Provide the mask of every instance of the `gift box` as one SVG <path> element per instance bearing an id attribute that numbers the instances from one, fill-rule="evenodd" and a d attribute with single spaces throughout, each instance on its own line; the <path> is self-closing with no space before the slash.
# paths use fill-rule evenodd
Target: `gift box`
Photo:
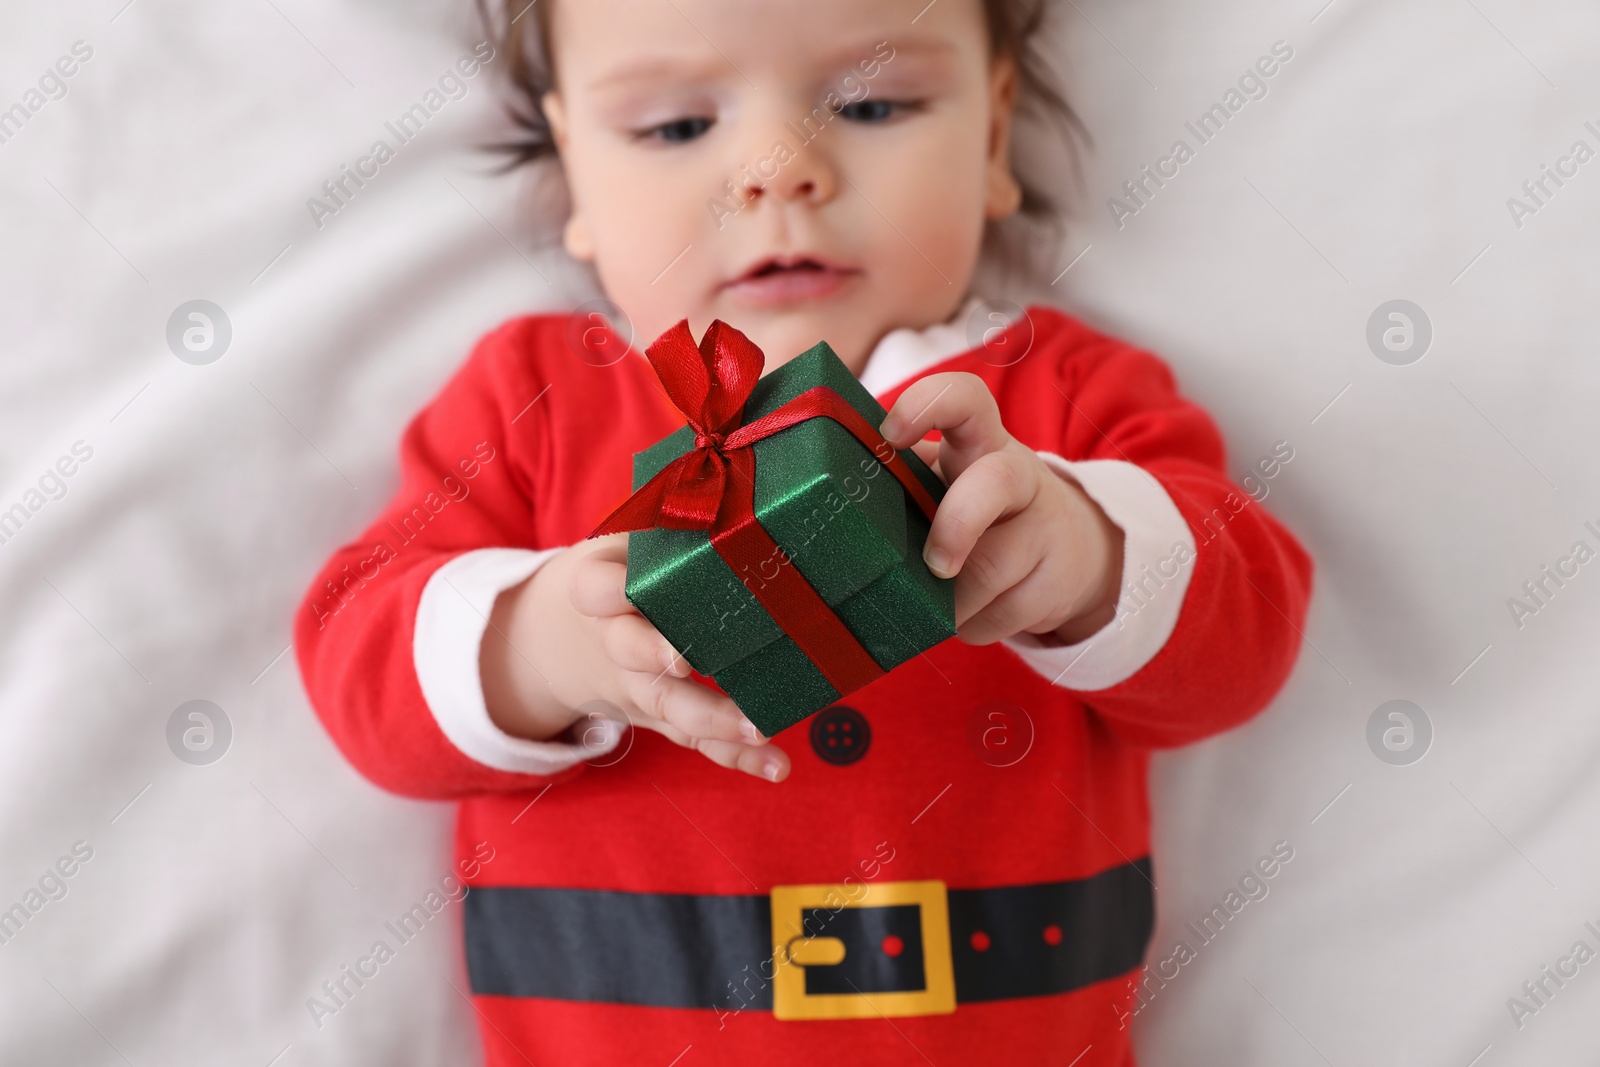
<path id="1" fill-rule="evenodd" d="M 719 321 L 696 346 L 683 323 L 646 350 L 670 394 L 690 423 L 634 457 L 634 496 L 596 532 L 631 529 L 625 594 L 699 674 L 712 677 L 766 736 L 772 736 L 955 633 L 953 582 L 935 577 L 921 559 L 932 513 L 945 487 L 910 450 L 896 452 L 875 431 L 887 414 L 824 342 L 760 378 L 763 356 L 744 336 Z"/>

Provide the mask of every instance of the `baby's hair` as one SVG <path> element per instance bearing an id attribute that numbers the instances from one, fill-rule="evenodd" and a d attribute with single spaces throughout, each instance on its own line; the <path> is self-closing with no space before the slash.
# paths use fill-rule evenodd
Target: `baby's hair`
<path id="1" fill-rule="evenodd" d="M 488 146 L 490 150 L 507 156 L 504 171 L 547 159 L 557 154 L 553 134 L 540 104 L 544 95 L 554 87 L 556 72 L 549 46 L 554 0 L 476 0 L 483 22 L 501 57 L 512 92 L 507 108 L 518 133 L 513 139 Z M 1018 110 L 1045 119 L 1056 127 L 1069 149 L 1088 137 L 1085 128 L 1059 86 L 1038 44 L 1050 0 L 983 0 L 992 56 L 1009 56 L 1016 65 L 1018 77 Z M 1017 175 L 1022 192 L 1020 211 L 1027 216 L 1051 216 L 1057 207 L 1051 197 L 1025 175 Z"/>

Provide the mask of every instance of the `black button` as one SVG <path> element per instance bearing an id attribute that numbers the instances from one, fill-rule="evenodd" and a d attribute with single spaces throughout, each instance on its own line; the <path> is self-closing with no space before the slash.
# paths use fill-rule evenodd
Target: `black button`
<path id="1" fill-rule="evenodd" d="M 824 761 L 838 765 L 846 765 L 861 759 L 871 742 L 871 731 L 866 719 L 860 712 L 846 706 L 836 705 L 817 714 L 810 731 L 810 740 L 815 751 Z"/>

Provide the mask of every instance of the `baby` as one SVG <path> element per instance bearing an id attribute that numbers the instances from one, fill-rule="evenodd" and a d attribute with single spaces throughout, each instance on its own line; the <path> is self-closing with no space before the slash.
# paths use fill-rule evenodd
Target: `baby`
<path id="1" fill-rule="evenodd" d="M 348 758 L 378 785 L 409 796 L 460 800 L 457 852 L 482 858 L 463 905 L 466 965 L 489 1064 L 1133 1064 L 1126 1011 L 1155 919 L 1145 775 L 1149 750 L 1189 743 L 1246 721 L 1278 691 L 1296 656 L 1312 566 L 1294 538 L 1226 479 L 1220 435 L 1157 359 L 1044 307 L 970 342 L 971 280 L 992 225 L 1040 202 L 1011 166 L 1012 113 L 1025 103 L 1069 114 L 1035 53 L 1039 0 L 514 0 L 497 18 L 501 59 L 521 96 L 522 160 L 554 159 L 571 194 L 563 246 L 594 270 L 617 315 L 523 317 L 494 329 L 404 434 L 400 489 L 382 517 L 327 562 L 296 622 L 298 660 L 315 708 Z M 889 410 L 883 437 L 925 456 L 948 485 L 923 551 L 933 573 L 953 578 L 958 635 L 772 739 L 701 678 L 624 597 L 627 535 L 584 539 L 631 489 L 631 456 L 683 424 L 638 348 L 685 318 L 697 337 L 719 318 L 751 337 L 773 367 L 825 339 Z"/>

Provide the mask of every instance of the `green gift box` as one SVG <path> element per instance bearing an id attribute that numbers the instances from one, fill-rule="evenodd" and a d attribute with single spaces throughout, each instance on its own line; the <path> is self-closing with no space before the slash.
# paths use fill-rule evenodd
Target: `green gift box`
<path id="1" fill-rule="evenodd" d="M 754 457 L 753 516 L 782 550 L 779 556 L 737 575 L 703 529 L 642 528 L 630 535 L 625 595 L 699 673 L 713 678 L 765 735 L 769 737 L 842 698 L 842 694 L 755 594 L 779 567 L 793 566 L 883 672 L 955 634 L 953 581 L 935 578 L 921 558 L 930 522 L 893 472 L 852 432 L 829 417 L 810 417 L 749 445 Z M 875 431 L 887 413 L 824 342 L 755 381 L 743 408 L 744 427 L 820 386 L 833 391 Z M 639 491 L 673 462 L 697 449 L 697 430 L 687 425 L 634 457 L 634 490 Z M 909 450 L 897 453 L 935 503 L 945 491 L 937 476 Z"/>

